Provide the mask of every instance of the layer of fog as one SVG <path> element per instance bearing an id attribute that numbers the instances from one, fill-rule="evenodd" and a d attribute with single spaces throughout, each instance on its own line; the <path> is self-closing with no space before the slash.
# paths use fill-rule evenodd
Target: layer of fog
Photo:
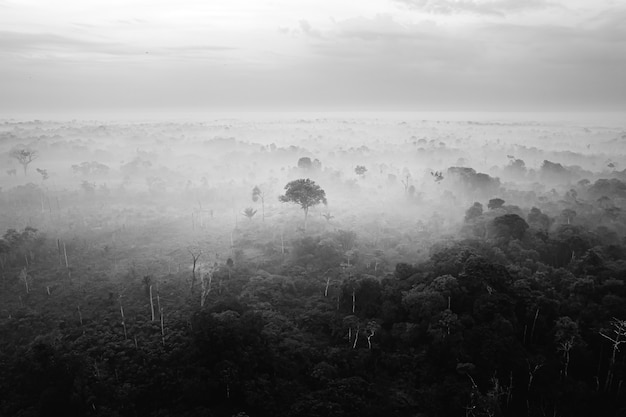
<path id="1" fill-rule="evenodd" d="M 591 184 L 602 178 L 626 179 L 626 128 L 614 114 L 604 115 L 447 114 L 386 113 L 374 115 L 342 114 L 232 115 L 200 121 L 78 121 L 3 121 L 0 125 L 1 196 L 4 208 L 0 221 L 0 230 L 28 225 L 45 229 L 76 226 L 66 218 L 80 219 L 84 228 L 116 228 L 120 223 L 137 221 L 138 216 L 128 216 L 128 210 L 154 217 L 165 216 L 189 224 L 192 218 L 230 230 L 261 222 L 261 206 L 250 199 L 253 186 L 259 186 L 265 194 L 265 224 L 298 224 L 303 216 L 298 207 L 277 201 L 286 183 L 297 178 L 312 178 L 326 191 L 328 206 L 319 205 L 311 211 L 313 226 L 320 230 L 351 229 L 366 233 L 380 227 L 441 236 L 458 233 L 466 211 L 476 200 L 486 206 L 491 198 L 503 198 L 507 204 L 527 211 L 533 206 L 545 208 L 561 200 L 584 179 Z M 38 158 L 28 165 L 27 176 L 9 152 L 20 147 L 36 150 Z M 241 213 L 247 206 L 258 210 L 251 223 Z M 357 165 L 367 168 L 364 174 L 355 173 Z M 55 217 L 55 210 L 66 215 Z"/>

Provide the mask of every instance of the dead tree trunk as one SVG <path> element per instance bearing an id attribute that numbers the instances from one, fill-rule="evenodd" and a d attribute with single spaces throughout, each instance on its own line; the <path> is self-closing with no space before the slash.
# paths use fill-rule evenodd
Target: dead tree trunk
<path id="1" fill-rule="evenodd" d="M 325 290 L 324 293 L 324 297 L 327 297 L 328 295 L 329 286 L 330 280 L 330 276 L 328 276 L 326 282 Z"/>
<path id="2" fill-rule="evenodd" d="M 152 285 L 150 285 L 149 288 L 150 305 L 151 309 L 151 321 L 155 321 L 155 314 L 153 298 L 152 289 Z"/>
<path id="3" fill-rule="evenodd" d="M 190 250 L 189 251 L 190 255 L 191 253 L 193 263 L 192 268 L 192 279 L 190 287 L 191 294 L 195 293 L 194 292 L 196 280 L 196 270 L 197 262 L 202 253 L 201 252 L 196 254 Z"/>
<path id="4" fill-rule="evenodd" d="M 160 310 L 160 321 L 161 329 L 162 341 L 162 345 L 165 346 L 165 341 L 164 322 L 164 315 L 162 307 Z"/>
<path id="5" fill-rule="evenodd" d="M 24 282 L 27 295 L 28 293 L 29 295 L 30 290 L 28 282 L 28 276 L 26 268 L 23 268 L 20 273 L 20 279 Z"/>
<path id="6" fill-rule="evenodd" d="M 120 310 L 122 319 L 121 323 L 123 327 L 124 335 L 126 341 L 128 338 L 127 334 L 127 330 L 125 321 L 125 317 L 122 302 L 122 297 L 121 294 L 119 298 L 120 304 Z"/>
<path id="7" fill-rule="evenodd" d="M 201 304 L 200 302 L 201 308 L 204 307 L 207 298 L 211 291 L 211 287 L 214 270 L 215 268 L 213 267 L 206 273 L 201 277 Z"/>
<path id="8" fill-rule="evenodd" d="M 80 304 L 79 306 L 78 304 L 77 309 L 79 320 L 81 327 L 83 326 L 83 321 L 82 314 L 80 308 Z"/>
<path id="9" fill-rule="evenodd" d="M 357 344 L 359 336 L 360 330 L 360 326 L 357 326 L 355 333 L 355 337 L 353 346 L 352 347 L 354 350 L 357 346 Z"/>
<path id="10" fill-rule="evenodd" d="M 598 333 L 612 343 L 612 353 L 605 383 L 605 391 L 609 391 L 613 383 L 615 363 L 616 363 L 616 356 L 621 344 L 626 343 L 626 320 L 620 320 L 616 318 L 613 318 L 612 323 L 614 336 L 608 336 L 601 331 Z"/>

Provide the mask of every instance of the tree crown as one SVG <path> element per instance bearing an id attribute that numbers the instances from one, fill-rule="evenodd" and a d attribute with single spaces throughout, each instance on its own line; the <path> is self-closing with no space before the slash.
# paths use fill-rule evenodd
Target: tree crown
<path id="1" fill-rule="evenodd" d="M 327 204 L 325 192 L 320 186 L 313 181 L 307 178 L 308 179 L 300 179 L 289 182 L 285 187 L 285 195 L 278 196 L 281 202 L 292 202 L 300 205 L 303 210 L 305 210 L 320 203 Z"/>

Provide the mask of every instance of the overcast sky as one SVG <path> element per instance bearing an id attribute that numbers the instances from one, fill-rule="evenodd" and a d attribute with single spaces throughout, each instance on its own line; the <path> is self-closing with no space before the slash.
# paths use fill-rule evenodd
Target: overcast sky
<path id="1" fill-rule="evenodd" d="M 626 110 L 626 0 L 325 0 L 0 0 L 0 110 L 5 113 L 15 111 L 73 111 L 94 109 L 208 108 L 228 110 L 326 110 L 530 110 Z"/>

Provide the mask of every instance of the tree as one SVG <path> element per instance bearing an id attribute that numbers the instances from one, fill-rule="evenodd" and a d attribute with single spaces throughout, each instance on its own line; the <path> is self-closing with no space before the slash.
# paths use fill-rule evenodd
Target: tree
<path id="1" fill-rule="evenodd" d="M 245 209 L 242 214 L 245 216 L 251 221 L 254 216 L 257 212 L 258 211 L 250 207 L 249 207 Z"/>
<path id="2" fill-rule="evenodd" d="M 48 180 L 49 176 L 47 169 L 41 169 L 37 168 L 36 170 L 42 177 L 42 181 Z"/>
<path id="3" fill-rule="evenodd" d="M 522 239 L 529 226 L 523 218 L 515 214 L 507 214 L 495 218 L 490 224 L 489 235 L 496 238 L 502 238 L 507 240 L 514 239 Z"/>
<path id="4" fill-rule="evenodd" d="M 307 170 L 311 170 L 313 166 L 311 159 L 308 157 L 302 157 L 298 160 L 297 164 L 300 169 Z"/>
<path id="5" fill-rule="evenodd" d="M 545 231 L 549 229 L 551 223 L 551 219 L 545 214 L 541 212 L 541 210 L 535 207 L 532 207 L 527 217 L 527 221 L 529 225 L 537 229 Z"/>
<path id="6" fill-rule="evenodd" d="M 465 220 L 466 222 L 470 221 L 479 217 L 483 214 L 483 207 L 481 203 L 477 202 L 476 202 L 467 210 L 466 211 L 465 216 Z"/>
<path id="7" fill-rule="evenodd" d="M 612 353 L 605 383 L 605 390 L 609 390 L 613 382 L 616 360 L 616 355 L 620 348 L 620 345 L 626 343 L 626 320 L 620 320 L 616 318 L 612 318 L 611 324 L 613 328 L 612 331 L 614 336 L 608 335 L 600 331 L 599 334 L 612 343 Z"/>
<path id="8" fill-rule="evenodd" d="M 568 225 L 571 224 L 572 220 L 575 218 L 577 214 L 575 210 L 569 209 L 563 209 L 561 213 L 561 217 L 565 220 Z"/>
<path id="9" fill-rule="evenodd" d="M 356 174 L 360 176 L 364 176 L 367 171 L 367 169 L 366 167 L 361 165 L 357 165 L 354 170 Z"/>
<path id="10" fill-rule="evenodd" d="M 39 155 L 37 151 L 24 147 L 15 149 L 10 152 L 10 156 L 18 161 L 23 167 L 24 175 L 27 175 L 27 170 L 28 166 L 33 160 L 37 159 Z"/>
<path id="11" fill-rule="evenodd" d="M 556 344 L 557 351 L 562 354 L 563 366 L 562 375 L 566 378 L 568 375 L 568 371 L 570 360 L 570 352 L 574 345 L 579 342 L 580 336 L 578 326 L 578 324 L 569 317 L 565 316 L 557 319 L 555 326 L 555 333 L 554 340 Z"/>
<path id="12" fill-rule="evenodd" d="M 326 206 L 327 202 L 325 192 L 320 186 L 313 181 L 307 178 L 308 179 L 300 179 L 289 182 L 285 187 L 286 193 L 278 197 L 281 202 L 290 202 L 299 204 L 304 211 L 305 216 L 304 229 L 306 232 L 306 228 L 309 208 L 322 203 Z"/>
<path id="13" fill-rule="evenodd" d="M 443 173 L 440 171 L 434 171 L 436 172 L 431 172 L 431 176 L 433 176 L 435 182 L 437 183 L 441 182 L 444 178 Z"/>
<path id="14" fill-rule="evenodd" d="M 488 209 L 491 210 L 497 209 L 502 207 L 505 202 L 503 199 L 497 198 L 493 198 L 495 199 L 490 199 L 488 203 Z"/>
<path id="15" fill-rule="evenodd" d="M 265 192 L 261 190 L 258 186 L 255 186 L 252 191 L 252 198 L 253 202 L 258 202 L 260 199 L 262 206 L 262 219 L 264 222 L 264 202 Z"/>

